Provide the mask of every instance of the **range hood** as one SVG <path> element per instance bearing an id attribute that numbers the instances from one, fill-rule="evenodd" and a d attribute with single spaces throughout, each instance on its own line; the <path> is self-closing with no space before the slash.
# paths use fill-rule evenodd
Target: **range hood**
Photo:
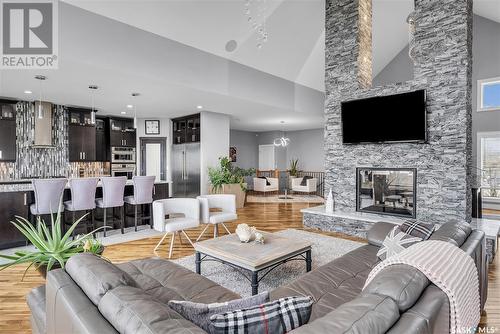
<path id="1" fill-rule="evenodd" d="M 36 101 L 34 104 L 34 122 L 35 126 L 34 133 L 34 142 L 33 147 L 38 148 L 54 148 L 53 141 L 53 135 L 52 130 L 53 120 L 52 103 L 48 102 L 44 102 Z M 38 110 L 41 102 L 43 113 L 43 118 L 38 118 Z"/>

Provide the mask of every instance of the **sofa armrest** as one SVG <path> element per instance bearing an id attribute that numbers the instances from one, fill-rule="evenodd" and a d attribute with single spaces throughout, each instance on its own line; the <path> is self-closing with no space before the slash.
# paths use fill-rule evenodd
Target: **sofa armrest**
<path id="1" fill-rule="evenodd" d="M 310 192 L 316 191 L 317 187 L 317 179 L 315 178 L 311 179 L 308 179 L 307 182 L 307 187 Z"/>
<path id="2" fill-rule="evenodd" d="M 298 178 L 293 178 L 291 179 L 292 187 L 300 186 L 300 184 L 302 180 L 302 178 L 300 178 L 296 177 Z"/>
<path id="3" fill-rule="evenodd" d="M 265 191 L 266 183 L 266 179 L 258 178 L 253 178 L 254 187 L 254 191 Z"/>
<path id="4" fill-rule="evenodd" d="M 368 242 L 369 244 L 380 247 L 388 233 L 396 226 L 396 224 L 384 222 L 376 222 L 368 232 L 367 236 Z"/>

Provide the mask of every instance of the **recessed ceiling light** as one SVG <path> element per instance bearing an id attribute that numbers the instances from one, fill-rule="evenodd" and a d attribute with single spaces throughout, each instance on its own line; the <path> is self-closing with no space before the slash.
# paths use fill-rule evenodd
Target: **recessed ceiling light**
<path id="1" fill-rule="evenodd" d="M 126 106 L 128 109 L 132 109 L 133 107 L 133 105 L 129 104 Z"/>
<path id="2" fill-rule="evenodd" d="M 127 113 L 124 111 L 122 111 L 121 114 L 124 115 Z"/>
<path id="3" fill-rule="evenodd" d="M 204 107 L 200 105 L 199 106 L 198 104 L 197 109 L 202 109 Z"/>
<path id="4" fill-rule="evenodd" d="M 25 90 L 24 93 L 27 94 L 32 94 L 32 91 L 28 90 Z"/>

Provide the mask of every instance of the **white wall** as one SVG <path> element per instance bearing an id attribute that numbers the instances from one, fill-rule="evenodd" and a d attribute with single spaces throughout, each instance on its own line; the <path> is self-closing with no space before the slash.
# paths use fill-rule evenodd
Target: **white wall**
<path id="1" fill-rule="evenodd" d="M 287 131 L 286 136 L 290 138 L 290 144 L 285 148 L 281 147 L 277 147 L 275 153 L 276 164 L 278 169 L 283 170 L 288 170 L 291 159 L 299 158 L 299 169 L 310 171 L 324 171 L 324 129 L 314 129 L 312 130 Z M 244 168 L 258 168 L 258 146 L 263 145 L 272 144 L 274 139 L 282 136 L 282 131 L 258 132 L 260 133 L 231 130 L 230 146 L 237 146 L 237 161 L 234 165 Z"/>
<path id="2" fill-rule="evenodd" d="M 220 156 L 229 156 L 230 132 L 230 120 L 229 116 L 222 114 L 204 111 L 201 114 L 200 153 L 201 151 L 200 164 L 201 172 L 200 170 L 201 179 L 200 190 L 201 194 L 207 194 L 209 188 L 208 171 L 208 167 L 214 167 L 218 165 Z"/>

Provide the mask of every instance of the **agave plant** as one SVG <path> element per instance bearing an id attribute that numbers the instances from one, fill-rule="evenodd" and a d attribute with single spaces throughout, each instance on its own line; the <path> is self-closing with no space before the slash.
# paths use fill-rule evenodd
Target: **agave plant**
<path id="1" fill-rule="evenodd" d="M 82 236 L 78 236 L 73 239 L 70 238 L 74 230 L 77 226 L 86 216 L 79 218 L 63 235 L 61 225 L 61 212 L 59 211 L 55 217 L 51 214 L 51 228 L 49 229 L 39 216 L 35 226 L 26 219 L 18 216 L 12 223 L 37 249 L 34 251 L 19 251 L 14 253 L 14 255 L 0 255 L 1 258 L 11 260 L 11 262 L 0 265 L 0 271 L 11 266 L 24 263 L 30 263 L 23 275 L 24 278 L 29 268 L 33 266 L 37 269 L 44 268 L 47 272 L 56 267 L 64 268 L 66 261 L 73 255 L 87 251 L 100 255 L 103 249 L 102 245 L 98 241 L 91 238 L 92 234 L 102 228 L 102 227 Z"/>
<path id="2" fill-rule="evenodd" d="M 289 172 L 291 176 L 295 176 L 295 178 L 298 174 L 298 159 L 292 159 L 290 162 L 290 167 Z"/>

